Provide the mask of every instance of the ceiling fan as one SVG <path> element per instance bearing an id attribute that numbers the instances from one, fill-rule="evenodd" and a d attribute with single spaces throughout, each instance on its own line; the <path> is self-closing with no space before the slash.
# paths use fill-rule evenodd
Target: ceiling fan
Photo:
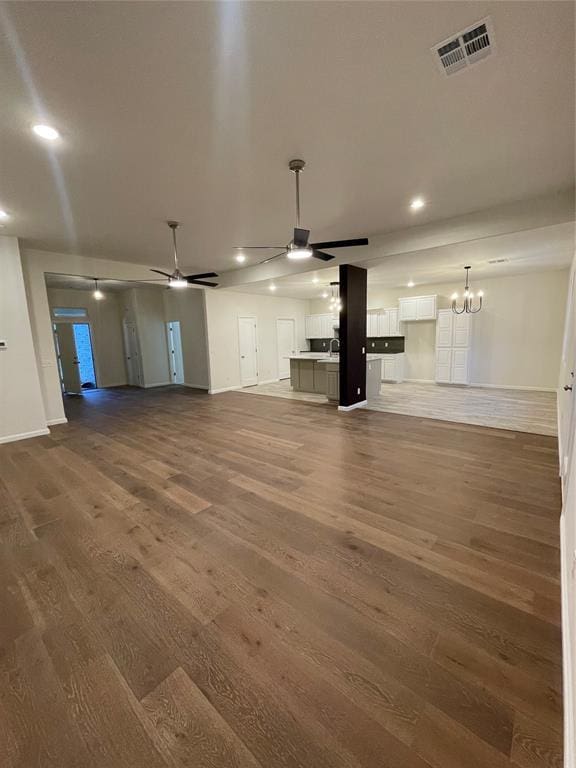
<path id="1" fill-rule="evenodd" d="M 155 269 L 151 269 L 151 271 L 162 275 L 168 279 L 169 287 L 185 287 L 191 284 L 199 285 L 209 287 L 216 287 L 218 283 L 205 281 L 201 278 L 218 277 L 218 274 L 213 272 L 189 275 L 183 275 L 179 268 L 178 263 L 177 245 L 176 236 L 176 231 L 181 222 L 170 220 L 166 222 L 172 231 L 174 251 L 174 270 L 171 274 Z"/>
<path id="2" fill-rule="evenodd" d="M 282 256 L 295 260 L 304 259 L 312 257 L 325 261 L 335 259 L 333 255 L 326 253 L 324 249 L 331 250 L 337 248 L 361 246 L 369 245 L 369 240 L 365 238 L 309 243 L 310 230 L 300 227 L 300 193 L 299 176 L 305 166 L 305 161 L 298 159 L 294 159 L 289 162 L 288 168 L 296 175 L 296 225 L 293 232 L 293 239 L 286 246 L 237 246 L 237 250 L 258 249 L 272 249 L 283 248 L 281 252 L 265 259 L 259 263 L 264 264 Z"/>

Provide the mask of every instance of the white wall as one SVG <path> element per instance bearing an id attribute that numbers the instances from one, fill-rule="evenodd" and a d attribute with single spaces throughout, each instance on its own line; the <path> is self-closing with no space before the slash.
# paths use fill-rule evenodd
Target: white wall
<path id="1" fill-rule="evenodd" d="M 206 323 L 205 300 L 205 290 L 191 288 L 186 290 L 171 290 L 163 292 L 165 321 L 179 321 L 180 325 L 185 385 L 203 389 L 209 389 L 209 368 Z"/>
<path id="2" fill-rule="evenodd" d="M 123 292 L 122 297 L 123 316 L 136 322 L 141 356 L 144 388 L 171 384 L 169 365 L 168 348 L 165 321 L 163 296 L 164 288 L 156 287 L 139 287 Z"/>
<path id="3" fill-rule="evenodd" d="M 278 379 L 278 366 L 276 320 L 282 318 L 294 318 L 296 322 L 297 349 L 307 349 L 304 330 L 304 319 L 308 311 L 308 301 L 270 296 L 255 295 L 223 290 L 215 290 L 205 292 L 210 369 L 210 388 L 211 392 L 231 388 L 240 387 L 240 371 L 238 317 L 255 316 L 257 320 L 258 332 L 258 365 L 260 382 Z"/>
<path id="4" fill-rule="evenodd" d="M 471 380 L 473 384 L 512 387 L 528 387 L 556 390 L 559 369 L 569 270 L 556 270 L 492 279 L 472 279 L 473 288 L 485 291 L 484 306 L 481 312 L 473 318 L 473 342 Z M 435 338 L 434 323 L 416 322 L 402 324 L 406 342 L 406 379 L 434 380 L 434 354 Z M 368 283 L 368 309 L 395 307 L 399 297 L 433 294 L 443 297 L 443 306 L 448 306 L 450 297 L 455 291 L 462 295 L 464 280 L 463 273 L 461 281 L 431 285 L 419 285 L 410 289 L 384 289 Z M 310 306 L 313 312 L 325 311 L 326 301 L 313 301 Z"/>
<path id="5" fill-rule="evenodd" d="M 0 337 L 8 346 L 0 351 L 0 443 L 48 433 L 39 377 L 34 349 L 19 248 L 17 239 L 12 237 L 0 237 Z"/>
<path id="6" fill-rule="evenodd" d="M 119 293 L 109 291 L 105 291 L 105 299 L 97 301 L 93 298 L 92 291 L 72 289 L 60 289 L 48 288 L 48 299 L 51 310 L 55 307 L 81 307 L 86 308 L 90 322 L 97 381 L 99 387 L 121 386 L 127 384 L 127 379 L 122 331 L 122 306 Z"/>

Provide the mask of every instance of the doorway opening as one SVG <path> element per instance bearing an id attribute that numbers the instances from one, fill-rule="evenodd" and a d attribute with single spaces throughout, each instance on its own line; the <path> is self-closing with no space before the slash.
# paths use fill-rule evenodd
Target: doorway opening
<path id="1" fill-rule="evenodd" d="M 91 332 L 89 322 L 54 322 L 53 327 L 61 386 L 64 393 L 71 394 L 80 394 L 84 391 L 97 388 L 97 382 Z"/>
<path id="2" fill-rule="evenodd" d="M 184 384 L 184 374 L 180 322 L 178 321 L 168 321 L 166 324 L 170 372 L 170 376 L 172 384 Z"/>

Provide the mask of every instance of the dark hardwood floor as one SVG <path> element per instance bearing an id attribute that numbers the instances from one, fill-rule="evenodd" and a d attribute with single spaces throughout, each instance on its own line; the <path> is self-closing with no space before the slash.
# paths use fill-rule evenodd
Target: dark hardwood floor
<path id="1" fill-rule="evenodd" d="M 0 446 L 0 762 L 4 768 L 160 768 L 164 766 L 198 768 L 387 768 L 558 768 L 561 764 L 561 654 L 558 528 L 560 506 L 556 438 L 366 411 L 338 415 L 332 408 L 232 392 L 212 397 L 176 387 L 144 392 L 127 388 L 92 393 L 68 403 L 70 423 L 53 428 L 51 436 Z"/>

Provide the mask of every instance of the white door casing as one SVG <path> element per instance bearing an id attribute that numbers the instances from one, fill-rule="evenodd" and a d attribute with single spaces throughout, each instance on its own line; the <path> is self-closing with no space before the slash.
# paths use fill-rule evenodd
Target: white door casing
<path id="1" fill-rule="evenodd" d="M 281 318 L 277 320 L 277 343 L 278 365 L 278 379 L 286 379 L 290 377 L 290 364 L 289 355 L 295 354 L 295 320 L 292 318 Z"/>
<path id="2" fill-rule="evenodd" d="M 257 339 L 257 322 L 255 317 L 238 317 L 239 338 L 240 374 L 241 386 L 252 386 L 258 383 Z"/>

